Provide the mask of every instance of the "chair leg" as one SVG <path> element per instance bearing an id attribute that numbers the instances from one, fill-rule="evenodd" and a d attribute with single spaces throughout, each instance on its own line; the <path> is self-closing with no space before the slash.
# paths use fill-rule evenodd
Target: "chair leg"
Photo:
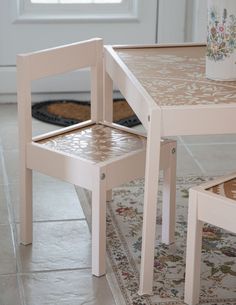
<path id="1" fill-rule="evenodd" d="M 164 169 L 163 186 L 163 194 L 162 217 L 162 242 L 166 244 L 172 244 L 175 240 L 175 234 L 176 202 L 176 143 L 175 141 L 169 144 L 169 155 L 170 153 L 169 159 L 168 168 Z"/>
<path id="2" fill-rule="evenodd" d="M 200 284 L 201 255 L 202 241 L 202 232 L 203 222 L 198 219 L 198 209 L 197 194 L 195 190 L 190 190 L 189 203 L 188 220 L 187 239 L 186 262 L 185 288 L 185 303 L 190 305 L 194 305 L 199 302 Z"/>
<path id="3" fill-rule="evenodd" d="M 106 254 L 106 197 L 105 178 L 103 181 L 99 175 L 98 175 L 92 191 L 92 274 L 96 276 L 101 276 L 105 274 L 106 270 L 106 258 L 105 260 Z"/>
<path id="4" fill-rule="evenodd" d="M 26 168 L 22 166 L 20 170 L 20 241 L 23 245 L 27 245 L 32 243 L 32 237 L 33 236 L 32 229 L 33 229 L 32 222 L 32 170 Z"/>
<path id="5" fill-rule="evenodd" d="M 112 190 L 108 190 L 106 194 L 106 200 L 108 201 L 112 201 Z"/>

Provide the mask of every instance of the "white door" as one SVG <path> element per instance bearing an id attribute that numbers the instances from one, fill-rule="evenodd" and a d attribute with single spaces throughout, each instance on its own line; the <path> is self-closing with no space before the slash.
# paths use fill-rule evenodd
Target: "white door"
<path id="1" fill-rule="evenodd" d="M 207 1 L 205 0 L 195 0 L 194 3 L 193 25 L 193 41 L 198 42 L 206 42 L 206 37 L 207 37 L 206 33 L 207 29 Z"/>
<path id="2" fill-rule="evenodd" d="M 104 43 L 108 44 L 155 43 L 156 39 L 157 7 L 158 0 L 47 0 L 1 0 L 0 9 L 0 94 L 14 93 L 16 91 L 15 78 L 15 65 L 17 53 L 28 52 L 41 49 L 95 37 L 100 37 L 104 39 Z M 44 83 L 37 87 L 34 91 L 50 91 L 77 90 L 77 83 L 73 81 L 72 76 L 69 88 L 62 83 L 58 86 L 57 82 L 51 83 L 50 87 Z M 86 83 L 84 89 L 86 91 Z"/>

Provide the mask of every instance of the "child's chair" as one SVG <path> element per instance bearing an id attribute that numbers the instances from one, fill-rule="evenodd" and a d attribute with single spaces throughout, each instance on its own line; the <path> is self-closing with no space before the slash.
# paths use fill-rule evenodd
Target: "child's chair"
<path id="1" fill-rule="evenodd" d="M 187 242 L 185 288 L 185 303 L 192 305 L 199 303 L 200 285 L 201 263 L 202 231 L 203 223 L 208 223 L 218 227 L 222 228 L 231 232 L 236 233 L 236 222 L 235 218 L 236 212 L 236 174 L 235 174 L 213 181 L 209 182 L 201 186 L 190 189 L 188 219 Z"/>
<path id="2" fill-rule="evenodd" d="M 128 181 L 144 176 L 145 162 L 146 139 L 144 135 L 131 129 L 103 121 L 103 45 L 101 39 L 94 39 L 77 43 L 27 54 L 17 55 L 18 106 L 19 124 L 20 154 L 20 208 L 21 212 L 20 233 L 21 243 L 25 245 L 32 243 L 32 169 L 43 173 L 72 183 L 92 191 L 92 273 L 97 276 L 105 274 L 105 250 L 106 240 L 105 236 L 106 218 L 106 195 L 110 195 L 112 188 Z M 91 120 L 36 137 L 32 139 L 31 104 L 31 81 L 80 69 L 90 66 L 91 76 Z M 164 140 L 162 144 L 162 166 L 166 183 L 167 191 L 164 208 L 164 232 L 170 236 L 174 234 L 175 197 L 172 191 L 175 189 L 176 145 L 175 141 Z"/>

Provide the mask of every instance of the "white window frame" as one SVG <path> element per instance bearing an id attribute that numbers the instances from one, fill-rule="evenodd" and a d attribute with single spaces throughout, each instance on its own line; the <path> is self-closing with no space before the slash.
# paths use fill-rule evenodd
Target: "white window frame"
<path id="1" fill-rule="evenodd" d="M 12 18 L 13 23 L 30 22 L 64 22 L 75 22 L 98 21 L 102 22 L 107 21 L 138 21 L 138 4 L 139 0 L 124 0 L 120 3 L 82 3 L 74 4 L 76 3 L 66 4 L 53 4 L 33 3 L 29 0 L 11 0 L 12 6 L 13 4 L 12 11 L 13 13 Z"/>

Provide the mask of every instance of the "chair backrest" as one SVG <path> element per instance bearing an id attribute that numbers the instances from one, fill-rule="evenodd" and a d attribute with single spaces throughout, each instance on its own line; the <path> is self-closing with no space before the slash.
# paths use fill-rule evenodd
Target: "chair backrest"
<path id="1" fill-rule="evenodd" d="M 91 67 L 91 119 L 96 122 L 102 120 L 103 112 L 103 59 L 103 41 L 99 38 L 95 38 L 93 39 L 71 44 L 44 50 L 30 53 L 17 55 L 17 93 L 20 140 L 26 143 L 32 140 L 31 102 L 31 82 L 34 80 L 65 73 L 87 67 Z"/>

